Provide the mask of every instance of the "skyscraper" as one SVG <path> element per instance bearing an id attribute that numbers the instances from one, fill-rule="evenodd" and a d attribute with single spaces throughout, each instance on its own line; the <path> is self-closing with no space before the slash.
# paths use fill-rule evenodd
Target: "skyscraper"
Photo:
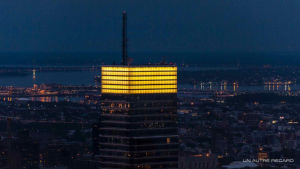
<path id="1" fill-rule="evenodd" d="M 29 131 L 24 129 L 18 132 L 18 139 L 13 141 L 12 138 L 11 122 L 11 118 L 8 118 L 7 121 L 7 164 L 6 168 L 11 169 L 15 169 L 19 168 L 26 169 L 38 169 L 39 167 L 39 145 L 38 141 L 34 140 L 29 137 Z"/>
<path id="2" fill-rule="evenodd" d="M 102 66 L 102 75 L 101 79 L 102 91 L 101 107 L 102 111 L 100 117 L 98 131 L 99 138 L 94 140 L 98 141 L 98 145 L 101 164 L 103 168 L 145 169 L 164 168 L 177 168 L 178 156 L 177 114 L 177 67 L 173 65 L 145 65 L 141 66 L 123 65 L 110 65 L 108 66 Z"/>

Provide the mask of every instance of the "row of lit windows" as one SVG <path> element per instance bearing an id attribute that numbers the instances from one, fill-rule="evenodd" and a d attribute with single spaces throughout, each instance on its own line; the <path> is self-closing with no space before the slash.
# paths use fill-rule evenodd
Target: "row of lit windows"
<path id="1" fill-rule="evenodd" d="M 103 70 L 102 75 L 112 75 L 127 76 L 138 76 L 149 75 L 147 76 L 151 75 L 149 76 L 154 75 L 177 75 L 177 72 L 112 72 L 108 71 L 110 72 L 104 72 Z"/>
<path id="2" fill-rule="evenodd" d="M 145 94 L 160 93 L 177 93 L 177 89 L 165 89 L 149 90 L 123 90 L 107 89 L 102 89 L 102 93 L 110 93 L 125 94 Z"/>
<path id="3" fill-rule="evenodd" d="M 102 89 L 128 89 L 126 90 L 131 89 L 157 89 L 170 88 L 168 89 L 173 88 L 177 88 L 177 85 L 148 85 L 136 86 L 120 85 L 102 85 Z"/>
<path id="4" fill-rule="evenodd" d="M 102 67 L 102 71 L 177 71 L 177 67 Z"/>
<path id="5" fill-rule="evenodd" d="M 177 80 L 169 80 L 153 81 L 123 81 L 107 80 L 102 80 L 101 84 L 109 84 L 124 85 L 144 85 L 151 84 L 149 85 L 154 84 L 177 84 Z"/>
<path id="6" fill-rule="evenodd" d="M 177 79 L 177 76 L 144 76 L 138 77 L 122 76 L 102 76 L 102 79 L 105 80 L 172 80 Z"/>

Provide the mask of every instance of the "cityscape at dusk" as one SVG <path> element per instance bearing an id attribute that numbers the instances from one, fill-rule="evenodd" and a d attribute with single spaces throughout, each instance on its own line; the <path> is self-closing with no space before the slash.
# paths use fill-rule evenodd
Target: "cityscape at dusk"
<path id="1" fill-rule="evenodd" d="M 195 0 L 142 0 L 92 0 L 86 1 L 56 0 L 30 1 L 12 0 L 0 2 L 0 17 L 2 21 L 0 31 L 0 169 L 255 169 L 300 169 L 300 28 L 299 15 L 300 1 L 266 0 L 262 1 L 244 0 L 217 0 L 213 1 Z"/>

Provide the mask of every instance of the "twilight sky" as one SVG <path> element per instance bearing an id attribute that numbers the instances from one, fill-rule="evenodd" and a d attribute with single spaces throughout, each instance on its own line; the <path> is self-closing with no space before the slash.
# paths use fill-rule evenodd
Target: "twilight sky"
<path id="1" fill-rule="evenodd" d="M 1 0 L 0 5 L 0 52 L 108 52 L 121 51 L 122 12 L 126 11 L 128 15 L 128 22 L 129 52 L 300 52 L 300 0 L 295 0 Z"/>

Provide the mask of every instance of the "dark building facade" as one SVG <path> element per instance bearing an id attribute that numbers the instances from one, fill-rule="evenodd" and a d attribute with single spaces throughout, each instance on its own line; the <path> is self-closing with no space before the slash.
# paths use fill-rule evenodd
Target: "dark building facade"
<path id="1" fill-rule="evenodd" d="M 39 167 L 39 142 L 29 137 L 29 132 L 28 130 L 24 130 L 18 131 L 18 139 L 13 141 L 12 139 L 11 124 L 11 118 L 8 118 L 7 133 L 7 164 L 6 168 L 13 169 L 20 169 L 18 168 L 27 169 L 38 169 Z"/>
<path id="2" fill-rule="evenodd" d="M 217 167 L 218 159 L 216 155 L 212 155 L 206 154 L 208 155 L 202 155 L 184 156 L 179 157 L 178 164 L 178 169 L 215 169 L 219 167 Z"/>
<path id="3" fill-rule="evenodd" d="M 66 142 L 66 140 L 54 140 L 53 142 L 47 145 L 44 155 L 43 164 L 43 166 L 48 167 L 57 167 L 68 166 L 71 160 L 76 157 L 78 152 L 79 152 L 79 145 L 71 142 Z"/>
<path id="4" fill-rule="evenodd" d="M 98 130 L 99 126 L 99 123 L 93 123 L 92 128 L 92 133 L 93 141 L 92 146 L 93 154 L 95 155 L 99 155 L 99 146 L 98 148 L 99 144 L 99 134 Z"/>
<path id="5" fill-rule="evenodd" d="M 146 169 L 165 168 L 177 168 L 178 158 L 177 110 L 177 67 L 169 65 L 141 66 L 118 66 L 114 65 L 112 66 L 103 66 L 101 83 L 102 85 L 101 114 L 98 126 L 98 132 L 93 132 L 98 134 L 98 139 L 94 138 L 97 142 L 98 151 L 95 150 L 99 155 L 102 168 Z"/>
<path id="6" fill-rule="evenodd" d="M 232 143 L 233 145 L 233 138 L 232 133 L 229 132 L 224 129 L 214 128 L 211 133 L 212 136 L 211 141 L 211 147 L 212 153 L 220 156 L 231 155 L 233 154 Z"/>
<path id="7" fill-rule="evenodd" d="M 29 132 L 28 130 L 18 131 L 19 142 L 16 144 L 16 148 L 20 154 L 21 161 L 21 165 L 23 169 L 38 169 L 39 167 L 39 142 L 36 140 L 31 139 L 29 136 Z"/>
<path id="8" fill-rule="evenodd" d="M 5 143 L 4 142 L 0 140 L 0 168 L 5 168 L 3 167 L 7 165 L 7 147 Z"/>
<path id="9" fill-rule="evenodd" d="M 94 156 L 90 154 L 86 155 L 84 155 L 78 158 L 74 159 L 72 159 L 70 165 L 69 164 L 68 169 L 99 169 L 100 167 L 100 165 L 99 156 L 95 155 Z"/>

